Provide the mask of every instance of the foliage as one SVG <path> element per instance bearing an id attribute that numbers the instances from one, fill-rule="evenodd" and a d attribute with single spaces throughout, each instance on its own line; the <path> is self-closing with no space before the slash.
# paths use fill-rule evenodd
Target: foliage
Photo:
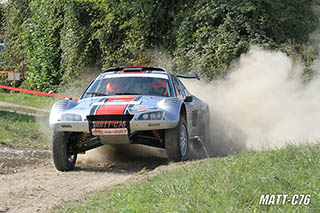
<path id="1" fill-rule="evenodd" d="M 174 37 L 172 36 L 173 22 L 176 13 L 184 1 L 171 1 L 167 0 L 163 1 L 150 1 L 135 0 L 133 1 L 122 1 L 118 2 L 104 1 L 95 1 L 94 7 L 98 15 L 97 16 L 93 23 L 97 30 L 93 36 L 93 38 L 99 41 L 102 54 L 102 63 L 104 67 L 124 65 L 145 64 L 149 62 L 151 58 L 145 53 L 150 49 L 163 47 L 169 51 L 173 49 L 175 41 Z"/>
<path id="2" fill-rule="evenodd" d="M 5 11 L 3 6 L 1 4 L 0 6 L 0 35 L 4 34 L 3 33 L 3 32 L 4 19 L 5 21 L 4 16 Z M 0 37 L 0 42 L 2 42 L 1 38 Z"/>
<path id="3" fill-rule="evenodd" d="M 44 91 L 53 91 L 63 84 L 64 88 L 68 83 L 93 70 L 103 67 L 127 65 L 146 65 L 157 59 L 157 54 L 152 56 L 151 52 L 166 52 L 172 59 L 172 69 L 176 72 L 184 72 L 194 70 L 200 71 L 210 79 L 215 79 L 225 76 L 232 60 L 248 50 L 250 44 L 257 44 L 261 46 L 284 51 L 288 54 L 296 55 L 307 65 L 306 78 L 312 76 L 311 64 L 314 58 L 314 51 L 308 42 L 310 32 L 314 31 L 318 22 L 312 0 L 265 0 L 257 1 L 245 0 L 240 2 L 235 0 L 228 1 L 222 0 L 180 0 L 176 1 L 162 0 L 123 0 L 119 1 L 103 0 L 29 0 L 25 1 L 11 0 L 6 10 L 3 40 L 9 43 L 6 53 L 6 68 L 18 71 L 28 70 L 23 86 Z"/>
<path id="4" fill-rule="evenodd" d="M 61 33 L 61 42 L 60 46 L 61 50 L 61 68 L 64 72 L 63 76 L 61 80 L 64 85 L 70 84 L 75 77 L 85 70 L 86 67 L 92 67 L 97 66 L 101 68 L 99 64 L 101 60 L 101 52 L 99 44 L 97 39 L 92 38 L 92 34 L 94 34 L 96 30 L 92 25 L 97 15 L 92 3 L 88 2 L 69 1 L 69 3 L 64 5 L 64 14 L 63 27 Z"/>
<path id="5" fill-rule="evenodd" d="M 32 15 L 29 21 L 29 25 L 27 35 L 27 43 L 28 69 L 27 81 L 31 89 L 34 89 L 47 92 L 51 90 L 56 90 L 61 81 L 62 73 L 60 67 L 61 56 L 60 43 L 60 32 L 63 25 L 63 1 L 52 0 L 48 1 L 44 0 L 33 0 L 29 5 L 32 12 Z"/>
<path id="6" fill-rule="evenodd" d="M 316 69 L 314 69 L 315 63 L 313 62 L 317 59 L 317 55 L 313 46 L 308 42 L 300 44 L 298 44 L 291 40 L 288 41 L 288 42 L 281 45 L 279 47 L 280 50 L 288 55 L 293 59 L 294 63 L 304 63 L 305 66 L 304 71 L 302 76 L 303 78 L 302 80 L 305 82 L 309 82 L 313 78 L 316 73 Z"/>
<path id="7" fill-rule="evenodd" d="M 10 3 L 4 7 L 4 12 L 5 20 L 3 23 L 3 29 L 4 33 L 0 35 L 0 40 L 7 43 L 6 47 L 1 52 L 1 57 L 5 62 L 3 66 L 0 67 L 4 70 L 13 70 L 20 73 L 24 74 L 27 68 L 26 51 L 26 44 L 25 33 L 27 29 L 27 21 L 31 14 L 29 7 L 29 2 L 32 0 L 27 0 L 23 1 L 19 0 L 10 0 Z M 13 84 L 13 82 L 9 82 L 5 80 L 8 77 L 5 75 L 0 75 L 0 83 L 8 85 Z"/>
<path id="8" fill-rule="evenodd" d="M 308 41 L 309 35 L 317 26 L 317 19 L 312 7 L 312 1 L 288 0 L 284 1 L 280 0 L 272 1 L 273 0 L 253 1 L 248 0 L 239 2 L 234 0 L 230 1 L 218 0 L 213 1 L 205 0 L 199 0 L 182 14 L 182 23 L 176 26 L 177 32 L 177 42 L 178 46 L 174 54 L 175 55 L 174 64 L 176 69 L 190 69 L 194 68 L 199 69 L 210 79 L 214 79 L 225 76 L 228 67 L 233 59 L 237 58 L 242 53 L 247 51 L 250 44 L 256 44 L 266 47 L 275 49 L 289 41 L 295 41 L 298 45 Z"/>

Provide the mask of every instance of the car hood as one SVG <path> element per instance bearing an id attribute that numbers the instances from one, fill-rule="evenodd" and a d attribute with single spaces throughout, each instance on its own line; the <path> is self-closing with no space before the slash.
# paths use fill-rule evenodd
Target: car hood
<path id="1" fill-rule="evenodd" d="M 158 104 L 169 98 L 168 97 L 152 96 L 138 96 L 140 95 L 135 96 L 129 95 L 131 96 L 117 96 L 97 97 L 84 99 L 79 101 L 75 106 L 70 109 L 65 111 L 65 113 L 73 113 L 80 114 L 84 116 L 89 115 L 115 114 L 123 114 L 127 113 L 133 114 L 149 110 L 155 110 L 161 108 Z"/>

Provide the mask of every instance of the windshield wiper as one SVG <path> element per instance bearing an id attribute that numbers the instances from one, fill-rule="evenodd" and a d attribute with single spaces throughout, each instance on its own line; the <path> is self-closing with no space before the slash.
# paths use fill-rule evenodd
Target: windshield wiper
<path id="1" fill-rule="evenodd" d="M 128 92 L 124 92 L 120 93 L 115 93 L 115 95 L 140 95 L 138 93 Z"/>
<path id="2" fill-rule="evenodd" d="M 92 94 L 98 96 L 109 96 L 107 94 L 98 92 L 86 92 L 86 94 Z"/>

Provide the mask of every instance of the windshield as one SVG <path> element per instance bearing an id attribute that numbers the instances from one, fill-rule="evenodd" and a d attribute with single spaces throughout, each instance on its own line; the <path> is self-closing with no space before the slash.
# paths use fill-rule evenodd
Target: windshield
<path id="1" fill-rule="evenodd" d="M 164 78 L 150 77 L 131 77 L 133 76 L 127 77 L 107 77 L 98 77 L 93 83 L 87 90 L 84 94 L 83 98 L 86 98 L 98 96 L 126 95 L 145 95 L 160 96 L 169 97 L 171 96 L 169 84 L 168 80 Z"/>

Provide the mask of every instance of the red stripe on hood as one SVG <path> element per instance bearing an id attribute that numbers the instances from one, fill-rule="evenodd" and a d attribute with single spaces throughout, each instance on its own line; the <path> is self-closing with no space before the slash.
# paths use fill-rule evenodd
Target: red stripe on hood
<path id="1" fill-rule="evenodd" d="M 101 105 L 98 110 L 97 109 L 96 115 L 123 115 L 125 110 L 127 106 L 127 104 L 120 104 L 118 105 Z M 112 102 L 119 101 L 120 103 L 123 102 L 128 102 L 133 100 L 136 96 L 123 96 L 121 97 L 111 97 L 106 101 L 108 102 Z"/>
<path id="2" fill-rule="evenodd" d="M 112 97 L 108 98 L 107 102 L 120 101 L 124 101 L 128 102 L 133 100 L 136 96 L 114 96 L 116 97 Z"/>

